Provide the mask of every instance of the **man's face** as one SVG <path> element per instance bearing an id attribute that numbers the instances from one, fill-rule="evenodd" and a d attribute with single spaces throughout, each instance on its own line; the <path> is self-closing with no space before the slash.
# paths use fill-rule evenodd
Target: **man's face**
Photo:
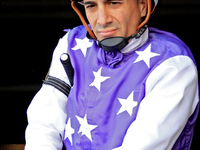
<path id="1" fill-rule="evenodd" d="M 118 36 L 127 37 L 133 34 L 137 33 L 137 28 L 140 23 L 141 23 L 142 19 L 146 14 L 146 0 L 83 0 L 84 4 L 87 18 L 92 28 L 94 33 L 99 41 L 109 37 L 113 37 Z"/>

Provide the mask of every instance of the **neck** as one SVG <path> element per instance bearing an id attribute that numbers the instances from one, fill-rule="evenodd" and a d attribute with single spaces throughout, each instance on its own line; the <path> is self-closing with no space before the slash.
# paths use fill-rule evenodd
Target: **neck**
<path id="1" fill-rule="evenodd" d="M 127 53 L 133 51 L 137 49 L 146 43 L 148 39 L 148 34 L 149 32 L 148 27 L 145 32 L 139 37 L 141 38 L 135 38 L 131 39 L 131 40 L 127 46 L 123 48 L 120 52 L 123 53 Z"/>

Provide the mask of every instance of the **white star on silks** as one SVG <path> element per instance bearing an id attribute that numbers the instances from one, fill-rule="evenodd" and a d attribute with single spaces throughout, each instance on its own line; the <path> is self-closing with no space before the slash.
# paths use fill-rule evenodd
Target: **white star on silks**
<path id="1" fill-rule="evenodd" d="M 93 71 L 94 77 L 95 75 L 94 81 L 88 86 L 95 86 L 100 92 L 101 83 L 108 79 L 109 78 L 111 77 L 107 77 L 101 76 L 101 73 L 102 67 L 96 72 Z"/>
<path id="2" fill-rule="evenodd" d="M 83 135 L 87 136 L 88 140 L 89 138 L 91 142 L 92 141 L 91 132 L 91 131 L 97 127 L 97 125 L 89 125 L 87 121 L 87 115 L 85 115 L 84 118 L 82 118 L 78 116 L 75 117 L 78 119 L 78 120 L 80 124 L 81 125 L 79 130 L 78 133 L 82 132 L 82 136 Z"/>
<path id="3" fill-rule="evenodd" d="M 93 43 L 94 42 L 89 42 L 89 40 L 86 36 L 84 39 L 81 39 L 75 38 L 77 44 L 76 45 L 73 49 L 72 47 L 72 50 L 79 50 L 79 48 L 82 52 L 85 58 L 87 50 L 87 48 L 91 47 Z"/>
<path id="4" fill-rule="evenodd" d="M 68 138 L 71 143 L 72 146 L 72 135 L 74 132 L 74 130 L 71 126 L 71 120 L 70 117 L 66 125 L 65 130 L 65 135 L 64 139 Z"/>
<path id="5" fill-rule="evenodd" d="M 137 106 L 137 102 L 133 100 L 134 98 L 134 91 L 127 97 L 129 98 L 125 99 L 118 98 L 120 103 L 121 103 L 122 106 L 121 107 L 117 114 L 117 115 L 125 111 L 127 111 L 131 117 L 133 109 L 133 108 Z"/>
<path id="6" fill-rule="evenodd" d="M 142 60 L 145 62 L 149 69 L 150 67 L 150 59 L 156 56 L 157 56 L 161 55 L 156 53 L 151 52 L 151 44 L 143 51 L 136 51 L 136 52 L 139 56 L 137 58 L 133 63 L 136 63 Z"/>

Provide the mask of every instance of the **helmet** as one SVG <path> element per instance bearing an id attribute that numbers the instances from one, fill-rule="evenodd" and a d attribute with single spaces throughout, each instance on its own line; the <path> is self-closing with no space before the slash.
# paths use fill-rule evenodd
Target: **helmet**
<path id="1" fill-rule="evenodd" d="M 71 5 L 74 10 L 78 15 L 81 21 L 85 27 L 88 32 L 88 33 L 92 38 L 96 39 L 96 37 L 86 22 L 83 16 L 76 6 L 75 5 L 75 1 L 76 1 L 80 2 L 84 0 L 71 0 Z M 156 6 L 158 2 L 158 0 L 147 0 L 148 10 L 145 20 L 137 27 L 137 29 L 141 29 L 149 20 L 150 16 L 153 12 L 154 11 Z M 152 8 L 152 4 L 154 5 Z"/>

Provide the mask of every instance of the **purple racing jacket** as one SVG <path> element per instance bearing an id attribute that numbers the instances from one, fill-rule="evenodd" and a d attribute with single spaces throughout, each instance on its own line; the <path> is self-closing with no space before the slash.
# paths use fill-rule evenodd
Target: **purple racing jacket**
<path id="1" fill-rule="evenodd" d="M 139 39 L 134 39 L 120 52 L 108 52 L 98 47 L 96 42 L 87 38 L 85 29 L 82 25 L 68 32 L 59 42 L 54 52 L 49 74 L 71 85 L 60 61 L 60 57 L 64 52 L 69 54 L 74 72 L 74 82 L 68 97 L 55 88 L 49 85 L 43 85 L 39 92 L 37 93 L 29 107 L 27 113 L 29 123 L 26 130 L 26 150 L 46 150 L 61 150 L 63 142 L 67 150 L 183 150 L 190 149 L 196 119 L 198 114 L 199 104 L 198 77 L 196 64 L 191 52 L 187 46 L 178 38 L 173 34 L 150 27 L 145 32 Z"/>

